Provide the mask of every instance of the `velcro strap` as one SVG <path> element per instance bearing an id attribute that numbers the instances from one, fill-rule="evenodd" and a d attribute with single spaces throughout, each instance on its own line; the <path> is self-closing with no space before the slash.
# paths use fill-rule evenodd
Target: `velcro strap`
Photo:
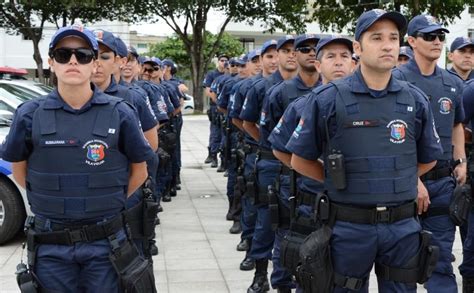
<path id="1" fill-rule="evenodd" d="M 390 267 L 386 265 L 375 263 L 375 272 L 378 278 L 382 278 L 387 281 L 391 281 L 405 283 L 416 283 L 418 278 L 418 269 L 414 268 L 408 269 Z"/>
<path id="2" fill-rule="evenodd" d="M 428 210 L 421 215 L 421 218 L 427 218 L 437 216 L 445 215 L 449 215 L 450 214 L 449 207 L 429 207 Z"/>
<path id="3" fill-rule="evenodd" d="M 365 180 L 359 179 L 351 179 L 347 180 L 347 189 L 354 193 L 369 194 L 401 193 L 410 190 L 414 186 L 416 186 L 416 182 L 417 178 L 413 176 L 408 177 L 394 178 L 385 178 Z"/>
<path id="4" fill-rule="evenodd" d="M 315 199 L 317 195 L 315 194 L 304 192 L 299 190 L 297 191 L 297 195 L 296 197 L 298 206 L 301 205 L 308 205 L 313 206 Z"/>
<path id="5" fill-rule="evenodd" d="M 330 208 L 332 216 L 335 220 L 363 224 L 392 223 L 408 218 L 414 217 L 416 214 L 416 206 L 415 202 L 410 202 L 410 203 L 395 207 L 360 208 L 336 204 L 332 203 Z M 336 217 L 333 217 L 334 213 Z"/>
<path id="6" fill-rule="evenodd" d="M 365 281 L 366 280 L 357 278 L 344 276 L 335 272 L 334 275 L 334 283 L 338 286 L 342 288 L 350 289 L 351 290 L 358 291 L 361 289 L 365 282 Z"/>
<path id="7" fill-rule="evenodd" d="M 62 228 L 61 231 L 45 232 L 37 232 L 34 237 L 35 237 L 35 243 L 44 244 L 73 245 L 78 242 L 90 242 L 107 238 L 107 237 L 116 233 L 125 227 L 121 215 L 104 223 L 90 225 L 86 225 L 78 229 L 72 229 L 69 227 L 77 227 L 77 225 L 64 225 L 56 224 L 51 228 Z M 42 223 L 35 220 L 35 225 Z"/>
<path id="8" fill-rule="evenodd" d="M 258 153 L 258 158 L 261 160 L 278 160 L 274 155 L 272 151 L 267 149 L 259 148 Z"/>
<path id="9" fill-rule="evenodd" d="M 433 180 L 437 180 L 442 178 L 447 177 L 452 175 L 452 169 L 448 167 L 444 167 L 446 168 L 440 168 L 431 170 L 425 174 L 420 177 L 420 178 L 422 181 Z"/>

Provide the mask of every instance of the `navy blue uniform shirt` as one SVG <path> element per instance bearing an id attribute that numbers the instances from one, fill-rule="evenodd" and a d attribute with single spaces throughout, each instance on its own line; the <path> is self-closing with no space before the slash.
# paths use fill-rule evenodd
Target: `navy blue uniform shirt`
<path id="1" fill-rule="evenodd" d="M 224 72 L 221 72 L 216 69 L 208 72 L 205 77 L 203 82 L 203 86 L 204 88 L 209 87 L 211 87 L 212 83 L 215 79 L 217 77 L 224 74 Z"/>
<path id="2" fill-rule="evenodd" d="M 471 70 L 471 71 L 467 78 L 466 82 L 472 79 L 474 79 L 474 70 Z M 460 78 L 461 78 L 459 74 L 455 71 L 453 67 L 449 69 L 448 70 L 448 71 L 456 75 Z"/>
<path id="3" fill-rule="evenodd" d="M 337 88 L 331 83 L 315 89 L 310 95 L 301 119 L 290 140 L 286 146 L 289 152 L 308 160 L 317 160 L 324 152 L 323 148 L 326 141 L 325 118 L 335 116 L 335 99 L 337 92 Z M 417 159 L 419 163 L 429 163 L 435 161 L 442 153 L 442 148 L 439 142 L 439 138 L 435 129 L 432 111 L 426 96 L 417 88 L 410 84 L 408 85 L 415 100 L 416 110 L 415 136 L 417 147 Z M 402 88 L 399 81 L 392 77 L 386 89 L 380 92 L 378 96 L 368 88 L 362 77 L 359 69 L 352 75 L 344 79 L 354 93 L 370 95 L 373 98 L 390 98 L 394 96 L 392 93 L 399 92 Z M 354 143 L 362 143 L 360 142 L 354 141 Z"/>
<path id="4" fill-rule="evenodd" d="M 463 92 L 463 103 L 464 107 L 465 117 L 464 123 L 467 124 L 470 122 L 472 123 L 474 116 L 474 79 L 472 80 L 466 81 Z"/>
<path id="5" fill-rule="evenodd" d="M 244 79 L 238 76 L 233 76 L 225 80 L 218 96 L 217 103 L 219 107 L 224 109 L 228 109 L 229 101 L 231 96 L 234 91 L 235 93 L 234 85 L 238 82 Z"/>
<path id="6" fill-rule="evenodd" d="M 32 124 L 32 119 L 35 111 L 38 107 L 41 100 L 47 101 L 49 105 L 53 106 L 68 112 L 80 115 L 97 105 L 106 104 L 109 102 L 109 96 L 103 93 L 92 85 L 94 93 L 91 99 L 79 110 L 75 110 L 63 101 L 56 88 L 46 96 L 28 101 L 19 106 L 16 111 L 13 120 L 10 131 L 2 147 L 3 151 L 3 159 L 10 162 L 17 162 L 27 160 L 32 151 L 32 145 L 28 138 L 31 138 Z M 116 130 L 115 134 L 119 136 L 119 150 L 133 163 L 141 163 L 151 158 L 155 155 L 148 143 L 145 139 L 139 125 L 136 112 L 133 107 L 124 102 L 117 105 L 117 109 L 120 115 L 120 128 Z"/>

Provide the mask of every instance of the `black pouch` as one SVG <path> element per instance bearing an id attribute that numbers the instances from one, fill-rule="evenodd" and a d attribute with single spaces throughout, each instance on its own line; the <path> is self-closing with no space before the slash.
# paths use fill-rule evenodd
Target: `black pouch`
<path id="1" fill-rule="evenodd" d="M 156 202 L 151 198 L 144 198 L 143 203 L 143 234 L 146 239 L 148 239 L 152 237 L 154 232 L 156 219 L 158 212 L 158 208 L 159 206 L 157 202 Z"/>
<path id="2" fill-rule="evenodd" d="M 449 214 L 451 219 L 455 225 L 460 226 L 466 223 L 472 206 L 471 189 L 470 185 L 465 184 L 461 186 L 460 185 L 456 186 L 449 208 Z"/>
<path id="3" fill-rule="evenodd" d="M 210 122 L 212 122 L 212 113 L 210 109 L 209 108 L 206 112 L 207 115 Z"/>
<path id="4" fill-rule="evenodd" d="M 296 275 L 296 271 L 301 262 L 300 259 L 300 247 L 302 243 L 303 243 L 307 236 L 294 231 L 290 231 L 287 235 L 285 235 L 281 243 L 280 250 L 280 260 L 283 266 L 289 270 L 292 275 Z"/>
<path id="5" fill-rule="evenodd" d="M 296 269 L 296 275 L 297 281 L 306 293 L 323 293 L 332 292 L 334 281 L 333 282 L 334 274 L 330 249 L 330 241 L 333 230 L 326 225 L 323 226 L 309 235 L 303 242 L 300 247 L 300 252 L 299 252 L 301 264 Z"/>
<path id="6" fill-rule="evenodd" d="M 274 232 L 280 225 L 280 215 L 279 210 L 280 212 L 279 204 L 280 206 L 278 196 L 275 191 L 274 188 L 269 188 L 268 193 L 268 204 L 270 215 L 271 224 L 271 228 Z"/>
<path id="7" fill-rule="evenodd" d="M 171 159 L 171 156 L 161 147 L 159 147 L 157 152 L 159 157 L 159 163 L 158 168 L 160 168 L 161 169 L 165 167 Z"/>
<path id="8" fill-rule="evenodd" d="M 137 250 L 128 239 L 119 247 L 114 249 L 109 258 L 119 277 L 122 292 L 127 293 L 147 293 L 149 292 L 156 293 L 154 274 L 153 273 L 153 265 L 149 260 L 145 259 L 139 255 Z"/>
<path id="9" fill-rule="evenodd" d="M 436 266 L 439 256 L 439 247 L 430 244 L 431 236 L 431 232 L 425 231 L 421 231 L 420 234 L 421 241 L 420 250 L 418 269 L 418 277 L 417 282 L 421 284 L 425 283 L 431 276 Z"/>
<path id="10" fill-rule="evenodd" d="M 258 194 L 258 187 L 256 181 L 256 177 L 255 173 L 251 173 L 249 177 L 246 181 L 246 189 L 245 187 L 246 192 L 245 193 L 246 195 L 249 199 L 252 204 L 255 204 L 256 202 L 256 197 Z"/>

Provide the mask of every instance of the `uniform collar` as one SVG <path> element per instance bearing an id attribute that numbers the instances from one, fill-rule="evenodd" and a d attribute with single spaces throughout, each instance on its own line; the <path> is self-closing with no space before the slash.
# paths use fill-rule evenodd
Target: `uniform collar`
<path id="1" fill-rule="evenodd" d="M 104 92 L 104 93 L 112 95 L 118 91 L 118 85 L 115 80 L 115 79 L 112 74 L 111 79 L 111 81 L 109 85 Z"/>
<path id="2" fill-rule="evenodd" d="M 283 78 L 279 70 L 276 71 L 272 74 L 270 75 L 273 80 L 273 81 L 277 82 L 279 81 L 283 81 Z"/>
<path id="3" fill-rule="evenodd" d="M 44 104 L 44 109 L 55 109 L 66 108 L 64 107 L 71 108 L 64 101 L 61 97 L 56 87 L 47 97 Z M 85 108 L 87 104 L 105 104 L 109 103 L 109 102 L 105 95 L 92 83 L 90 84 L 92 91 L 93 89 L 93 95 L 91 99 L 86 103 L 83 108 Z"/>
<path id="4" fill-rule="evenodd" d="M 306 90 L 312 88 L 307 86 L 306 85 L 302 79 L 300 75 L 301 74 L 298 74 L 292 79 L 298 89 L 302 90 Z M 317 85 L 318 81 L 316 84 Z"/>
<path id="5" fill-rule="evenodd" d="M 359 69 L 352 74 L 351 84 L 351 91 L 355 93 L 369 93 L 370 95 L 370 91 L 362 76 L 360 69 Z M 402 88 L 398 80 L 393 77 L 393 75 L 392 75 L 388 84 L 385 90 L 385 91 L 390 92 L 397 92 L 401 90 Z"/>
<path id="6" fill-rule="evenodd" d="M 422 76 L 426 76 L 422 74 L 415 60 L 415 58 L 411 58 L 405 66 L 411 70 Z M 433 76 L 436 75 L 440 74 L 440 69 L 436 64 L 434 73 L 432 74 Z"/>

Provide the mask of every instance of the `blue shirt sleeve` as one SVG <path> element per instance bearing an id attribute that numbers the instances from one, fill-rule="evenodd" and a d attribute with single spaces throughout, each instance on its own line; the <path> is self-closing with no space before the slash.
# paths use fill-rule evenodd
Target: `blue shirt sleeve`
<path id="1" fill-rule="evenodd" d="M 203 82 L 203 87 L 211 87 L 211 85 L 215 78 L 215 70 L 211 71 L 210 71 L 207 73 Z"/>
<path id="2" fill-rule="evenodd" d="M 462 98 L 465 114 L 464 124 L 468 124 L 474 117 L 474 80 L 467 82 L 464 88 L 463 93 L 463 98 Z"/>
<path id="3" fill-rule="evenodd" d="M 157 121 L 155 116 L 151 108 L 150 101 L 149 103 L 148 97 L 146 97 L 146 101 L 143 96 L 134 95 L 134 105 L 136 108 L 140 121 L 141 127 L 144 132 L 149 130 L 156 126 L 157 125 Z"/>
<path id="4" fill-rule="evenodd" d="M 244 101 L 242 106 L 242 110 L 240 114 L 240 119 L 246 121 L 257 123 L 260 117 L 259 98 L 259 94 L 260 96 L 259 90 L 260 90 L 258 86 L 256 86 L 260 83 L 258 81 L 257 83 L 252 85 L 247 94 Z"/>
<path id="5" fill-rule="evenodd" d="M 457 88 L 456 86 L 457 94 L 454 101 L 455 111 L 455 115 L 454 122 L 455 124 L 460 123 L 462 123 L 465 119 L 465 112 L 463 102 L 462 103 L 464 85 L 463 84 L 461 80 L 459 79 L 457 83 Z"/>

